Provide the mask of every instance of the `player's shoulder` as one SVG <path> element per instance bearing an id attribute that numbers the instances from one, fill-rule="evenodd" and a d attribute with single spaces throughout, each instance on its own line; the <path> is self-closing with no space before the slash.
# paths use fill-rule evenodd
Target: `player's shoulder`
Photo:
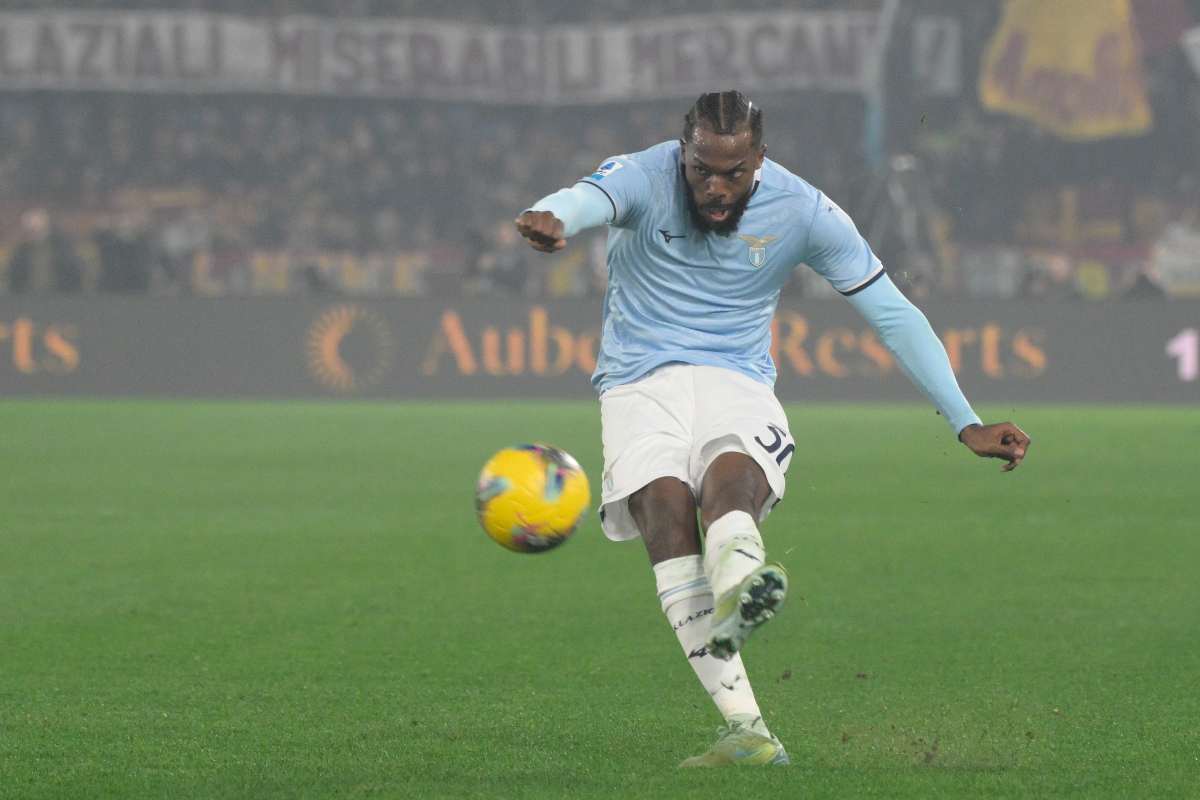
<path id="1" fill-rule="evenodd" d="M 776 162 L 765 158 L 759 178 L 761 190 L 765 190 L 795 204 L 801 210 L 812 211 L 825 195 L 811 184 Z"/>
<path id="2" fill-rule="evenodd" d="M 668 194 L 678 173 L 679 142 L 665 142 L 641 151 L 609 157 L 602 162 L 591 175 L 581 179 L 609 192 L 621 192 L 627 204 L 635 198 L 646 198 Z"/>
<path id="3" fill-rule="evenodd" d="M 659 143 L 643 150 L 619 156 L 612 159 L 629 163 L 649 174 L 662 173 L 674 174 L 679 169 L 680 147 L 678 140 L 672 140 Z"/>

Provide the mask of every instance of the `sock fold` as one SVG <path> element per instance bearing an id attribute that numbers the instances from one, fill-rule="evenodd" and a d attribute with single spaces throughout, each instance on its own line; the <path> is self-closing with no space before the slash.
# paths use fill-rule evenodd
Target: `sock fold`
<path id="1" fill-rule="evenodd" d="M 719 598 L 739 584 L 751 571 L 765 562 L 765 549 L 755 521 L 751 515 L 742 511 L 731 511 L 716 520 L 707 528 L 703 564 L 714 596 Z"/>
<path id="2" fill-rule="evenodd" d="M 690 598 L 711 593 L 700 555 L 690 555 L 667 560 L 654 565 L 654 570 L 658 594 L 664 613 L 674 603 Z"/>

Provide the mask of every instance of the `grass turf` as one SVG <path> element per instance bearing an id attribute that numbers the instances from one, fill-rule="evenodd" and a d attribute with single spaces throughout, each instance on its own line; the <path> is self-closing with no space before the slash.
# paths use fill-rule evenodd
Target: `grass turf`
<path id="1" fill-rule="evenodd" d="M 681 773 L 674 764 L 709 745 L 718 720 L 660 614 L 642 547 L 604 542 L 593 514 L 568 545 L 538 557 L 504 552 L 477 531 L 471 501 L 476 470 L 490 452 L 512 442 L 546 439 L 574 452 L 596 482 L 600 467 L 598 415 L 594 404 L 283 405 L 121 402 L 6 402 L 0 405 L 0 797 L 412 797 L 654 798 L 735 795 L 786 797 L 1193 797 L 1200 772 L 1200 592 L 1197 581 L 1200 411 L 1195 409 L 1053 408 L 990 409 L 992 418 L 1012 415 L 1036 439 L 1028 462 L 1010 476 L 968 454 L 929 411 L 915 407 L 789 408 L 796 445 L 787 498 L 764 527 L 768 549 L 791 570 L 794 590 L 784 613 L 750 643 L 746 658 L 762 707 L 794 759 L 792 769 Z"/>

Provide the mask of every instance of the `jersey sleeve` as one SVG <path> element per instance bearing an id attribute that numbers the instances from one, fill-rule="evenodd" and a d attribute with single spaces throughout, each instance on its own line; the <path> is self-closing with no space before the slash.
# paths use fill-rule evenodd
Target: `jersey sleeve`
<path id="1" fill-rule="evenodd" d="M 626 227 L 633 223 L 649 203 L 652 190 L 650 178 L 640 164 L 626 155 L 610 157 L 600 164 L 592 174 L 580 179 L 577 184 L 588 184 L 597 188 L 606 196 L 611 206 L 612 215 L 608 223 L 620 227 Z"/>
<path id="2" fill-rule="evenodd" d="M 805 256 L 802 261 L 823 277 L 841 294 L 849 296 L 861 291 L 884 275 L 884 268 L 848 215 L 835 203 L 822 193 L 819 197 L 811 224 Z"/>
<path id="3" fill-rule="evenodd" d="M 603 193 L 590 185 L 578 183 L 571 187 L 563 189 L 541 199 L 526 211 L 548 211 L 564 223 L 563 236 L 569 238 L 584 230 L 608 223 L 611 219 L 611 210 L 609 201 Z"/>
<path id="4" fill-rule="evenodd" d="M 969 424 L 982 424 L 960 389 L 945 349 L 922 312 L 905 297 L 886 275 L 881 272 L 880 278 L 860 292 L 850 292 L 849 302 L 868 320 L 909 378 L 933 403 L 957 434 Z"/>

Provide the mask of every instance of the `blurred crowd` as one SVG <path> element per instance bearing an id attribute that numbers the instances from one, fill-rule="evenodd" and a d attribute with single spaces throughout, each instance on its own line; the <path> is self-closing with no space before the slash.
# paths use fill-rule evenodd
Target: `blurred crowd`
<path id="1" fill-rule="evenodd" d="M 550 259 L 522 246 L 510 220 L 534 200 L 590 172 L 601 159 L 678 136 L 688 99 L 577 108 L 515 108 L 427 101 L 351 98 L 25 91 L 0 94 L 0 292 L 143 292 L 224 295 L 313 292 L 424 295 L 512 293 L 530 296 L 579 296 L 604 291 L 603 233 L 587 235 L 565 253 Z M 824 190 L 852 214 L 901 284 L 916 295 L 1073 298 L 1148 297 L 1170 293 L 1174 274 L 1200 274 L 1200 85 L 1179 54 L 1150 66 L 1156 125 L 1147 136 L 1083 144 L 1068 144 L 1013 118 L 984 114 L 973 96 L 969 64 L 962 97 L 906 104 L 890 118 L 889 151 L 902 155 L 872 167 L 863 156 L 864 101 L 857 95 L 802 92 L 762 95 L 769 155 Z M 723 3 L 664 0 L 588 5 L 528 0 L 517 4 L 455 3 L 464 19 L 512 22 L 515 4 L 543 23 L 716 9 Z M 102 7 L 198 9 L 263 14 L 316 12 L 335 7 L 342 15 L 445 16 L 444 5 L 422 2 L 284 0 L 176 2 L 123 0 Z M 821 297 L 830 291 L 802 270 L 787 291 Z M 17 0 L 16 8 L 56 7 L 57 3 Z M 975 24 L 994 24 L 994 7 Z M 777 0 L 739 6 L 779 8 Z"/>
<path id="2" fill-rule="evenodd" d="M 603 158 L 678 136 L 687 102 L 579 109 L 519 109 L 368 99 L 195 97 L 31 93 L 7 98 L 0 106 L 0 205 L 14 210 L 0 236 L 15 257 L 41 241 L 40 252 L 76 252 L 72 265 L 58 267 L 59 282 L 44 276 L 28 285 L 10 260 L 7 285 L 12 292 L 31 285 L 69 290 L 122 286 L 181 291 L 241 292 L 270 291 L 286 279 L 290 288 L 410 293 L 503 290 L 576 294 L 602 290 L 603 272 L 595 270 L 595 248 L 586 243 L 550 267 L 512 237 L 511 220 L 536 199 L 591 172 Z M 782 98 L 771 113 L 778 150 L 808 153 L 810 178 L 829 189 L 844 184 L 847 164 L 861 113 L 847 98 L 827 98 L 823 115 L 808 115 L 807 106 Z M 357 284 L 345 286 L 341 268 L 351 263 Z M 121 251 L 110 243 L 137 241 Z"/>

